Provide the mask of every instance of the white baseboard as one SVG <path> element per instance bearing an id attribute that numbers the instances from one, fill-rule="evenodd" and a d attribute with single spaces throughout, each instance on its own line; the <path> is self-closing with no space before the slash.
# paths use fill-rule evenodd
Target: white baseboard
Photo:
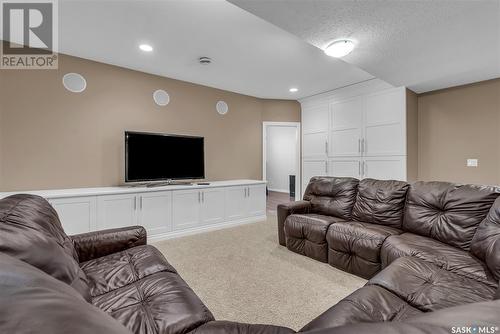
<path id="1" fill-rule="evenodd" d="M 285 193 L 289 193 L 289 190 L 283 189 L 274 189 L 268 188 L 268 191 L 276 192 Z"/>
<path id="2" fill-rule="evenodd" d="M 250 217 L 234 221 L 225 222 L 211 225 L 187 229 L 180 231 L 173 231 L 147 237 L 148 243 L 157 242 L 174 238 L 202 233 L 213 231 L 246 224 L 259 222 L 263 221 L 267 219 L 267 215 L 258 216 Z"/>

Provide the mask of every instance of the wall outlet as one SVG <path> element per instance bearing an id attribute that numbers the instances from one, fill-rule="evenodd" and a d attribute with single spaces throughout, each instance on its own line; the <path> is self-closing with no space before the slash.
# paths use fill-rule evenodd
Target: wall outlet
<path id="1" fill-rule="evenodd" d="M 478 167 L 478 159 L 467 159 L 467 167 Z"/>

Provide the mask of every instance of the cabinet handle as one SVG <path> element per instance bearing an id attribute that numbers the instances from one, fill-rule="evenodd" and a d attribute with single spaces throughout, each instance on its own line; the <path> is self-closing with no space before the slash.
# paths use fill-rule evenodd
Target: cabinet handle
<path id="1" fill-rule="evenodd" d="M 325 154 L 328 155 L 328 143 L 329 142 L 325 141 Z"/>
<path id="2" fill-rule="evenodd" d="M 366 162 L 364 162 L 363 167 L 363 174 L 366 175 L 367 174 L 367 170 L 368 170 Z"/>
<path id="3" fill-rule="evenodd" d="M 204 192 L 201 192 L 202 200 L 203 204 L 204 202 Z"/>
<path id="4" fill-rule="evenodd" d="M 362 173 L 361 175 L 361 161 L 358 161 L 358 173 L 361 178 Z"/>
<path id="5" fill-rule="evenodd" d="M 325 174 L 328 174 L 328 161 L 325 161 Z"/>
<path id="6" fill-rule="evenodd" d="M 137 209 L 137 197 L 134 197 L 134 211 L 138 210 Z"/>
<path id="7" fill-rule="evenodd" d="M 243 188 L 245 189 L 245 196 L 244 194 L 245 198 L 248 197 L 248 188 L 247 187 Z"/>
<path id="8" fill-rule="evenodd" d="M 201 203 L 201 194 L 202 193 L 198 192 L 198 202 Z"/>
<path id="9" fill-rule="evenodd" d="M 140 210 L 142 210 L 143 206 L 143 198 L 144 197 L 140 196 Z"/>
<path id="10" fill-rule="evenodd" d="M 361 143 L 361 153 L 365 153 L 366 151 L 366 144 L 365 139 L 364 137 L 361 141 L 362 145 Z"/>
<path id="11" fill-rule="evenodd" d="M 250 193 L 250 187 L 248 187 L 248 196 L 249 198 L 251 194 Z"/>
<path id="12" fill-rule="evenodd" d="M 359 138 L 358 141 L 358 153 L 361 153 L 361 138 Z"/>

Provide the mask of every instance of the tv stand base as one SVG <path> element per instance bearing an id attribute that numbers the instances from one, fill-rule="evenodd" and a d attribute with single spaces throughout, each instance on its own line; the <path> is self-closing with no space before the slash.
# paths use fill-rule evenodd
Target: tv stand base
<path id="1" fill-rule="evenodd" d="M 168 181 L 155 183 L 157 182 L 153 183 L 146 184 L 146 187 L 150 188 L 157 187 L 172 185 L 192 185 L 192 183 L 191 182 L 183 181 L 177 181 L 172 180 Z"/>

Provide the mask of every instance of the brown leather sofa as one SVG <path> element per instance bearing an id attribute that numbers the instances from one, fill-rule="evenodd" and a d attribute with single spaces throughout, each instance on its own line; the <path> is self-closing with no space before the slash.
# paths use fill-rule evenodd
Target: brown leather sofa
<path id="1" fill-rule="evenodd" d="M 303 201 L 289 203 L 278 206 L 278 231 L 280 244 L 285 245 L 290 250 L 330 264 L 345 271 L 370 279 L 366 285 L 335 305 L 305 326 L 301 331 L 308 331 L 363 322 L 405 321 L 427 313 L 469 304 L 472 313 L 474 304 L 493 300 L 498 291 L 500 274 L 500 188 L 488 186 L 462 185 L 443 182 L 417 182 L 410 185 L 404 182 L 367 179 L 360 181 L 350 178 L 313 177 L 306 190 Z"/>
<path id="2" fill-rule="evenodd" d="M 64 233 L 56 213 L 47 201 L 39 197 L 27 195 L 15 195 L 0 201 L 0 333 L 83 333 L 128 334 L 132 333 L 261 334 L 291 334 L 292 330 L 284 327 L 214 320 L 211 313 L 159 252 L 154 247 L 146 245 L 146 231 L 141 227 L 132 227 L 68 236 Z M 396 258 L 363 287 L 335 305 L 303 328 L 303 332 L 323 334 L 358 333 L 450 333 L 453 327 L 483 326 L 500 327 L 500 299 L 500 293 L 493 281 L 476 279 L 482 275 L 464 275 L 457 266 L 450 269 L 417 257 Z M 473 236 L 471 252 L 485 263 L 485 269 L 497 281 L 500 273 L 499 242 L 500 200 L 497 200 Z M 349 202 L 332 199 L 332 203 Z"/>

